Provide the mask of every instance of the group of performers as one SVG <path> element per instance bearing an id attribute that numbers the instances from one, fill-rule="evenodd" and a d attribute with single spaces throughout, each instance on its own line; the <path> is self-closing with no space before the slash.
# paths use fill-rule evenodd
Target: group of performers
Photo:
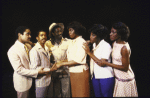
<path id="1" fill-rule="evenodd" d="M 8 50 L 8 57 L 11 64 L 14 70 L 13 79 L 14 87 L 17 92 L 17 98 L 30 98 L 30 90 L 33 82 L 35 82 L 35 94 L 37 98 L 56 97 L 92 97 L 90 93 L 93 88 L 94 92 L 94 97 L 138 97 L 138 95 L 136 83 L 134 73 L 131 68 L 130 64 L 130 60 L 131 50 L 127 40 L 130 34 L 129 27 L 125 24 L 121 22 L 114 23 L 111 28 L 111 32 L 108 31 L 107 27 L 101 24 L 94 24 L 88 31 L 90 34 L 90 40 L 86 41 L 82 36 L 86 33 L 86 29 L 80 22 L 72 21 L 67 27 L 70 38 L 65 38 L 61 35 L 63 35 L 64 27 L 63 23 L 52 23 L 49 27 L 49 34 L 43 30 L 38 31 L 36 37 L 38 43 L 33 43 L 30 41 L 31 37 L 31 32 L 29 28 L 24 26 L 20 26 L 16 29 L 16 33 L 17 39 L 13 46 Z M 105 40 L 109 33 L 110 39 L 113 43 L 112 46 Z M 91 59 L 87 61 L 87 55 Z M 49 35 L 49 39 L 47 41 L 47 35 Z M 92 49 L 90 49 L 89 45 L 92 45 Z M 90 87 L 90 81 L 92 84 L 92 88 Z M 32 81 L 34 77 L 35 81 Z"/>

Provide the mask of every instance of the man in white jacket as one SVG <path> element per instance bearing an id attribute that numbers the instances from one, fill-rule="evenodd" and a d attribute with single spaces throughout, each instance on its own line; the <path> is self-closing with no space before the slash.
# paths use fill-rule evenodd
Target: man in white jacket
<path id="1" fill-rule="evenodd" d="M 38 42 L 35 45 L 31 50 L 30 53 L 30 68 L 33 69 L 38 69 L 42 67 L 45 68 L 42 70 L 53 71 L 55 70 L 52 68 L 50 68 L 50 58 L 49 51 L 46 51 L 44 47 L 44 45 L 47 39 L 47 36 L 45 31 L 40 31 L 37 33 L 37 37 L 36 38 Z M 51 75 L 50 73 L 45 75 L 39 76 L 35 79 L 36 89 L 36 97 L 39 98 L 47 97 L 48 89 L 49 86 L 51 81 Z"/>
<path id="2" fill-rule="evenodd" d="M 29 42 L 31 37 L 31 33 L 29 28 L 24 26 L 19 26 L 16 30 L 17 39 L 14 45 L 8 50 L 7 54 L 10 62 L 14 70 L 13 78 L 14 86 L 14 87 L 17 92 L 17 97 L 20 98 L 29 98 L 30 94 L 29 96 L 29 91 L 32 85 L 32 78 L 35 78 L 39 75 L 37 74 L 41 74 L 41 75 L 49 73 L 49 71 L 43 71 L 43 68 L 39 68 L 38 70 L 30 70 L 29 63 L 30 62 L 29 55 L 28 56 L 29 50 L 27 49 L 28 47 L 24 44 Z"/>

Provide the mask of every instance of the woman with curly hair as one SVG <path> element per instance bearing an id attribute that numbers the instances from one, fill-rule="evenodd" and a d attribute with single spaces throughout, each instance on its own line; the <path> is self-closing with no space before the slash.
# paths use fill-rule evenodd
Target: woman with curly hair
<path id="1" fill-rule="evenodd" d="M 130 31 L 127 25 L 121 22 L 120 22 L 113 24 L 113 25 L 111 29 L 110 37 L 111 41 L 114 41 L 113 45 L 112 56 L 112 63 L 110 63 L 104 60 L 101 60 L 99 63 L 100 66 L 106 66 L 106 65 L 114 68 L 115 80 L 115 85 L 114 92 L 113 96 L 116 97 L 136 97 L 138 96 L 136 84 L 134 73 L 131 68 L 130 63 L 130 58 L 131 52 L 130 47 L 127 41 L 128 38 L 130 34 Z"/>
<path id="2" fill-rule="evenodd" d="M 106 66 L 102 67 L 97 64 L 98 61 L 99 63 L 99 60 L 104 59 L 108 61 L 109 63 L 111 60 L 110 56 L 111 52 L 111 47 L 109 43 L 104 40 L 104 39 L 108 34 L 108 29 L 104 26 L 100 24 L 96 24 L 89 30 L 90 36 L 90 43 L 94 44 L 93 45 L 93 50 L 92 48 L 93 53 L 91 52 L 88 46 L 89 43 L 88 42 L 84 44 L 85 48 L 84 48 L 87 54 L 91 57 L 90 64 L 90 69 L 92 81 L 94 91 L 95 95 L 95 97 L 113 97 L 114 80 L 114 75 L 112 67 Z"/>
<path id="3" fill-rule="evenodd" d="M 72 40 L 72 43 L 71 41 L 67 51 L 67 61 L 62 61 L 57 63 L 56 65 L 58 68 L 62 66 L 69 66 L 70 77 L 71 85 L 72 97 L 90 97 L 89 94 L 90 96 L 89 87 L 89 69 L 87 64 L 86 63 L 86 56 L 87 56 L 85 51 L 82 46 L 83 46 L 83 43 L 86 42 L 82 37 L 81 35 L 84 33 L 85 33 L 85 28 L 78 22 L 74 22 L 76 21 L 72 22 L 71 22 L 68 27 L 69 33 L 69 35 Z"/>

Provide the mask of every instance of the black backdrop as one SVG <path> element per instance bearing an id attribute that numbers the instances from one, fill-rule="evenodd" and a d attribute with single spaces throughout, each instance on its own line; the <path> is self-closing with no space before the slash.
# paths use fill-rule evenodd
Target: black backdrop
<path id="1" fill-rule="evenodd" d="M 119 21 L 123 22 L 129 26 L 131 34 L 128 40 L 131 48 L 131 66 L 135 74 L 136 81 L 138 89 L 139 96 L 150 96 L 149 91 L 150 91 L 149 71 L 150 67 L 149 58 L 149 39 L 150 35 L 148 30 L 149 26 L 149 4 L 148 0 L 91 0 L 59 0 L 31 0 L 33 1 L 27 0 L 26 1 L 20 0 L 1 0 L 2 8 L 1 21 L 2 29 L 2 36 L 0 41 L 2 42 L 1 60 L 2 70 L 2 94 L 4 98 L 11 95 L 12 98 L 16 96 L 16 93 L 13 87 L 13 81 L 12 77 L 13 73 L 13 70 L 8 59 L 7 54 L 8 49 L 13 45 L 16 39 L 15 36 L 15 31 L 17 27 L 23 25 L 29 27 L 31 31 L 32 35 L 31 41 L 36 42 L 35 35 L 37 31 L 42 29 L 48 32 L 49 25 L 53 22 L 64 23 L 66 28 L 67 24 L 73 21 L 78 21 L 82 24 L 88 29 L 94 24 L 102 24 L 108 27 L 109 31 L 113 23 Z M 68 38 L 68 30 L 65 28 L 64 36 Z M 85 34 L 85 39 L 89 39 L 89 34 Z"/>

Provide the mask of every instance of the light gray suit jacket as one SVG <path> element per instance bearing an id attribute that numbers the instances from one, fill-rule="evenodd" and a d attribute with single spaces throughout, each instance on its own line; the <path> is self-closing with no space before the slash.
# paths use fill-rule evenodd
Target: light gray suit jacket
<path id="1" fill-rule="evenodd" d="M 50 71 L 50 56 L 48 52 L 43 49 L 41 45 L 37 42 L 35 46 L 31 49 L 30 54 L 30 68 L 35 70 L 40 68 L 41 67 L 45 68 L 42 70 L 49 69 Z M 44 87 L 49 86 L 49 85 L 51 81 L 51 76 L 50 74 L 46 74 L 46 75 L 39 76 L 35 79 L 36 85 L 36 87 Z"/>
<path id="2" fill-rule="evenodd" d="M 14 86 L 15 90 L 19 92 L 23 92 L 29 90 L 31 88 L 32 82 L 32 77 L 36 78 L 38 74 L 38 71 L 36 70 L 30 70 L 29 65 L 29 61 L 30 63 L 28 56 L 24 47 L 24 44 L 23 44 L 17 40 L 13 46 L 8 50 L 7 54 L 10 62 L 14 70 L 13 78 Z"/>

